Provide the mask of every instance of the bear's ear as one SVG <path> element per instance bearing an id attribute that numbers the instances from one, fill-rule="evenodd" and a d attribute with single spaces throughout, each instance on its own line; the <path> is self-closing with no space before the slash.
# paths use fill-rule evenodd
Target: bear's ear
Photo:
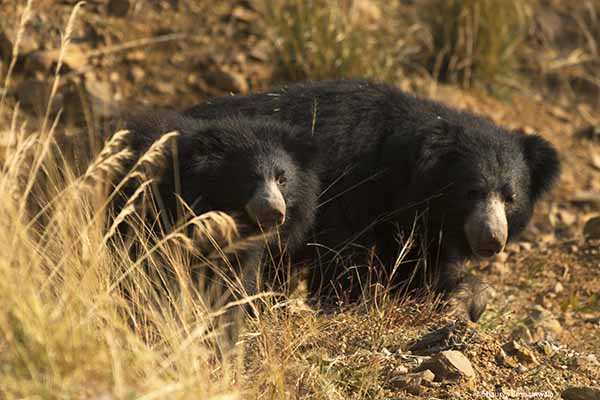
<path id="1" fill-rule="evenodd" d="M 394 169 L 398 167 L 406 168 L 409 171 L 413 171 L 430 168 L 449 155 L 455 150 L 454 145 L 456 142 L 459 131 L 458 127 L 440 118 L 438 118 L 410 132 L 396 132 L 390 135 L 385 139 L 381 155 L 381 161 L 384 166 Z"/>
<path id="2" fill-rule="evenodd" d="M 452 153 L 456 151 L 456 146 L 460 132 L 462 132 L 460 126 L 451 123 L 439 117 L 425 125 L 418 130 L 416 135 L 419 140 L 419 147 L 420 161 L 428 163 L 431 162 L 436 162 Z"/>
<path id="3" fill-rule="evenodd" d="M 560 162 L 558 154 L 555 148 L 547 141 L 541 137 L 536 135 L 531 135 L 519 134 L 519 138 L 523 151 L 525 159 L 529 169 L 530 179 L 530 189 L 533 202 L 546 192 L 552 188 L 560 173 Z"/>

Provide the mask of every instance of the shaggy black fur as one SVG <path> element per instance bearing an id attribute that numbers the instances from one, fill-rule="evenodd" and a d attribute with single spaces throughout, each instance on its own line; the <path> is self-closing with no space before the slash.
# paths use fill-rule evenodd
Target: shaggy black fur
<path id="1" fill-rule="evenodd" d="M 211 121 L 202 121 L 185 116 L 173 111 L 154 111 L 127 119 L 123 126 L 130 131 L 131 139 L 130 147 L 138 158 L 158 139 L 167 132 L 178 131 L 179 135 L 175 138 L 176 152 L 172 151 L 172 146 L 166 145 L 167 155 L 162 168 L 158 173 L 156 189 L 154 193 L 160 214 L 146 213 L 147 224 L 165 233 L 181 221 L 183 209 L 177 195 L 181 197 L 196 216 L 212 210 L 223 211 L 235 217 L 241 229 L 242 238 L 261 233 L 262 228 L 246 213 L 246 206 L 261 183 L 276 181 L 286 205 L 285 221 L 268 241 L 260 241 L 236 255 L 239 270 L 257 267 L 265 252 L 265 245 L 269 247 L 268 256 L 280 255 L 284 251 L 295 250 L 304 243 L 306 234 L 312 226 L 319 192 L 317 149 L 311 138 L 298 127 L 291 127 L 282 122 L 257 118 L 227 118 Z M 117 213 L 137 188 L 133 186 L 126 189 L 114 208 Z"/>
<path id="2" fill-rule="evenodd" d="M 404 283 L 420 263 L 435 273 L 437 289 L 449 293 L 465 286 L 464 261 L 474 256 L 464 233 L 465 219 L 477 202 L 492 193 L 500 193 L 505 201 L 510 240 L 523 230 L 531 217 L 534 204 L 554 183 L 559 173 L 559 160 L 556 150 L 541 137 L 510 133 L 485 118 L 404 93 L 393 86 L 366 81 L 349 80 L 299 84 L 259 94 L 219 98 L 189 109 L 186 114 L 196 118 L 215 119 L 236 115 L 269 117 L 301 127 L 315 137 L 325 162 L 320 177 L 324 189 L 319 201 L 314 241 L 320 245 L 311 247 L 313 252 L 301 251 L 294 257 L 300 261 L 307 260 L 321 264 L 312 268 L 311 288 L 315 293 L 324 287 L 340 293 L 349 289 L 356 295 L 362 286 L 356 282 L 366 278 L 360 271 L 375 261 L 384 266 L 379 272 L 383 271 L 392 285 Z M 416 242 L 402 264 L 394 267 L 399 250 L 399 239 L 405 240 L 415 228 Z M 472 319 L 477 319 L 485 306 L 485 299 L 475 295 L 469 299 L 468 309 Z M 425 260 L 416 261 L 422 255 L 426 255 Z"/>

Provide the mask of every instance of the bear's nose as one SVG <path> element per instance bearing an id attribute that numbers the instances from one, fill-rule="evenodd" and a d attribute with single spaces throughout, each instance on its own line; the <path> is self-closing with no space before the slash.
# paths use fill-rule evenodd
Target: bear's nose
<path id="1" fill-rule="evenodd" d="M 268 227 L 272 227 L 283 224 L 285 220 L 285 212 L 282 208 L 275 204 L 270 204 L 272 205 L 267 205 L 257 217 L 258 222 L 263 226 Z"/>
<path id="2" fill-rule="evenodd" d="M 485 257 L 491 257 L 499 253 L 503 250 L 505 242 L 498 235 L 492 234 L 485 241 L 481 242 L 478 252 L 480 256 Z"/>
<path id="3" fill-rule="evenodd" d="M 284 223 L 286 215 L 286 203 L 280 190 L 274 182 L 265 182 L 257 187 L 253 196 L 247 204 L 245 208 L 250 218 L 263 227 L 270 228 Z"/>

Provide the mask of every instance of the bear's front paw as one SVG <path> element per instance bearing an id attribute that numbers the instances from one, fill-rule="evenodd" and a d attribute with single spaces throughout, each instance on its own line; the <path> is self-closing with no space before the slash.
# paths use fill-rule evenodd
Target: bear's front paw
<path id="1" fill-rule="evenodd" d="M 477 322 L 486 309 L 491 296 L 491 288 L 484 282 L 476 280 L 471 280 L 461 284 L 455 291 L 450 294 L 448 302 L 449 310 L 450 314 L 456 316 L 460 319 L 465 319 L 467 318 L 473 322 Z"/>

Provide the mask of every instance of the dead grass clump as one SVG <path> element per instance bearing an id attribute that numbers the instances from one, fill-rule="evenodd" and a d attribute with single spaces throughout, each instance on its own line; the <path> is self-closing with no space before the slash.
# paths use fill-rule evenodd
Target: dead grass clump
<path id="1" fill-rule="evenodd" d="M 430 39 L 425 63 L 433 75 L 441 80 L 469 87 L 477 80 L 492 81 L 500 76 L 513 74 L 518 66 L 516 52 L 526 37 L 531 18 L 530 1 L 506 0 L 431 0 L 425 5 L 418 8 L 420 18 L 429 31 Z"/>
<path id="2" fill-rule="evenodd" d="M 592 109 L 600 103 L 600 80 L 597 75 L 600 68 L 600 5 L 597 1 L 588 0 L 579 2 L 563 1 L 556 1 L 551 8 L 543 5 L 538 5 L 535 10 L 535 22 L 534 41 L 528 50 L 527 58 L 532 61 L 527 65 L 529 73 L 535 77 L 542 76 L 547 87 L 548 93 L 557 93 L 562 104 L 568 107 L 575 101 L 585 101 L 590 103 Z M 580 112 L 581 116 L 585 122 L 593 126 L 598 126 L 599 122 L 594 113 L 584 108 Z"/>
<path id="3" fill-rule="evenodd" d="M 368 77 L 383 80 L 393 80 L 399 77 L 401 65 L 414 50 L 399 37 L 398 32 L 410 33 L 411 27 L 402 26 L 400 21 L 384 20 L 384 13 L 393 12 L 393 4 L 386 2 L 364 2 L 356 1 L 296 0 L 284 2 L 268 0 L 260 0 L 259 7 L 265 16 L 268 36 L 272 43 L 272 60 L 276 63 L 274 74 L 276 80 L 289 81 L 298 81 L 308 79 L 316 80 L 355 77 Z"/>
<path id="4" fill-rule="evenodd" d="M 214 321 L 223 311 L 208 307 L 190 290 L 179 290 L 177 298 L 156 296 L 155 286 L 139 268 L 144 259 L 150 259 L 160 252 L 170 255 L 169 263 L 184 288 L 186 275 L 178 272 L 189 270 L 189 256 L 178 246 L 147 248 L 134 260 L 125 247 L 107 246 L 106 207 L 109 202 L 103 189 L 114 176 L 136 177 L 147 188 L 141 168 L 157 162 L 171 134 L 154 146 L 135 163 L 129 159 L 133 156 L 124 145 L 126 132 L 118 132 L 81 175 L 77 175 L 61 153 L 61 147 L 56 142 L 58 116 L 51 121 L 48 113 L 38 129 L 30 130 L 23 124 L 17 108 L 10 110 L 9 118 L 2 118 L 8 139 L 0 174 L 0 347 L 0 385 L 3 398 L 87 398 L 96 397 L 119 398 L 236 398 L 236 390 L 233 379 L 232 357 L 215 349 L 223 329 Z M 199 216 L 195 223 L 206 232 L 214 232 L 209 223 L 225 224 L 226 220 L 218 216 Z M 119 284 L 125 275 L 132 284 L 128 288 L 129 298 L 125 297 Z M 69 27 L 63 36 L 63 47 L 69 47 Z M 78 5 L 69 20 L 69 26 L 73 24 Z M 151 338 L 140 333 L 151 331 L 157 334 Z M 60 79 L 60 68 L 56 68 L 55 83 Z M 143 315 L 143 320 L 131 317 Z"/>
<path id="5" fill-rule="evenodd" d="M 269 308 L 257 319 L 249 322 L 248 332 L 243 339 L 247 349 L 247 368 L 244 394 L 249 398 L 293 399 L 300 398 L 329 399 L 384 399 L 397 397 L 398 390 L 392 383 L 396 368 L 409 366 L 416 361 L 404 356 L 406 347 L 419 336 L 423 321 L 434 325 L 440 322 L 440 317 L 430 303 L 412 300 L 408 298 L 393 299 L 383 296 L 372 302 L 339 308 L 319 313 L 290 304 L 284 309 L 276 307 Z"/>

